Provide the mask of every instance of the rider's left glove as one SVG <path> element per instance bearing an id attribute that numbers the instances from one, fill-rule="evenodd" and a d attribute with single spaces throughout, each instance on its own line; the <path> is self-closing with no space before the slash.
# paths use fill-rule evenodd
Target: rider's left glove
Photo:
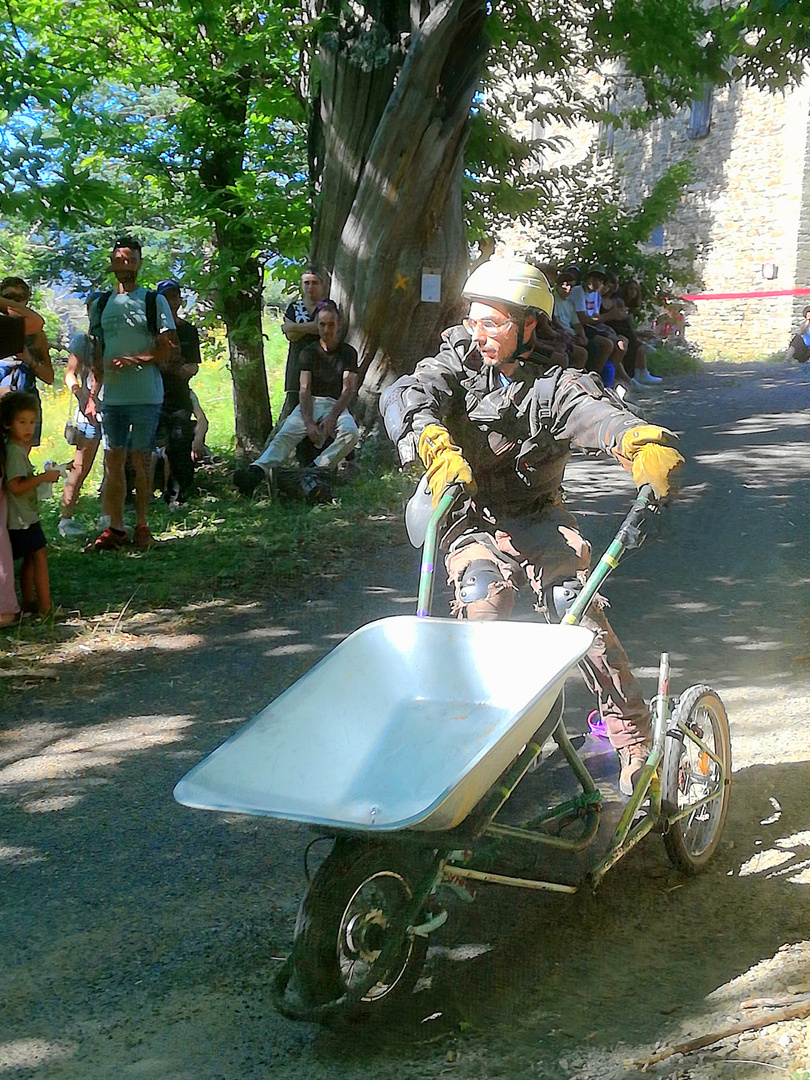
<path id="1" fill-rule="evenodd" d="M 676 496 L 680 485 L 680 470 L 685 460 L 675 447 L 678 438 L 671 432 L 655 425 L 640 425 L 625 432 L 619 443 L 619 454 L 630 463 L 635 484 L 639 488 L 646 484 L 652 485 L 657 499 L 663 499 Z"/>
<path id="2" fill-rule="evenodd" d="M 447 429 L 437 424 L 430 424 L 422 431 L 418 444 L 418 451 L 426 469 L 427 481 L 431 491 L 433 506 L 437 506 L 442 494 L 447 486 L 453 483 L 462 483 L 473 493 L 476 489 L 470 465 L 463 456 L 460 447 L 454 444 Z"/>

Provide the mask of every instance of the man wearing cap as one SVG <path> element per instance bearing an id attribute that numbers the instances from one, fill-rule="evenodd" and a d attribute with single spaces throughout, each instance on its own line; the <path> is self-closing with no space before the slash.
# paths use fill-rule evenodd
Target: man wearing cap
<path id="1" fill-rule="evenodd" d="M 545 277 L 529 263 L 497 260 L 475 268 L 462 293 L 471 303 L 468 320 L 443 332 L 440 352 L 419 362 L 413 374 L 400 378 L 380 401 L 387 429 L 404 465 L 421 460 L 426 471 L 413 499 L 430 498 L 435 506 L 447 484 L 461 482 L 469 492 L 460 519 L 457 515 L 443 539 L 448 577 L 455 590 L 454 610 L 459 618 L 486 619 L 510 618 L 519 586 L 529 584 L 535 593 L 536 607 L 553 621 L 559 621 L 587 576 L 591 548 L 560 498 L 561 483 L 572 446 L 613 455 L 631 472 L 637 487 L 651 483 L 660 499 L 674 493 L 672 474 L 682 462 L 673 433 L 644 423 L 610 397 L 592 375 L 572 369 L 544 369 L 531 359 L 531 339 L 539 310 L 550 316 L 554 301 Z M 589 687 L 597 694 L 601 716 L 621 760 L 620 788 L 629 796 L 649 752 L 650 714 L 631 668 L 597 598 L 582 623 L 595 632 L 594 643 L 581 666 Z"/>
<path id="2" fill-rule="evenodd" d="M 587 366 L 590 371 L 600 372 L 613 352 L 613 344 L 605 337 L 594 336 L 590 338 L 586 335 L 585 326 L 588 319 L 585 292 L 579 281 L 580 275 L 578 267 L 570 266 L 565 268 L 559 273 L 554 297 L 554 317 L 566 331 L 572 334 L 576 341 L 587 351 Z"/>
<path id="3" fill-rule="evenodd" d="M 190 381 L 198 372 L 201 359 L 199 334 L 195 326 L 178 315 L 183 301 L 180 283 L 173 279 L 160 281 L 157 287 L 158 295 L 165 297 L 175 322 L 177 346 L 174 356 L 161 369 L 164 391 L 163 403 L 156 441 L 164 451 L 169 471 L 164 487 L 164 499 L 171 508 L 185 501 L 194 488 L 194 465 L 192 457 L 192 448 L 195 432 Z"/>

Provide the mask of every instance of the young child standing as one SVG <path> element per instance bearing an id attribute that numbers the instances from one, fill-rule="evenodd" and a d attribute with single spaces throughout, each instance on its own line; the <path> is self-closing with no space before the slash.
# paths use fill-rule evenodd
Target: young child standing
<path id="1" fill-rule="evenodd" d="M 19 608 L 14 585 L 14 571 L 13 558 L 7 526 L 7 506 L 3 481 L 5 466 L 5 447 L 4 440 L 0 437 L 0 627 L 15 623 L 19 612 Z"/>
<path id="2" fill-rule="evenodd" d="M 50 470 L 36 475 L 28 457 L 34 439 L 39 415 L 38 401 L 32 394 L 16 390 L 0 398 L 0 421 L 5 441 L 5 481 L 8 505 L 8 531 L 14 560 L 22 559 L 20 576 L 23 610 L 43 614 L 50 610 L 51 604 L 46 548 L 46 539 L 40 523 L 37 501 L 37 490 L 40 484 L 56 482 L 60 477 L 60 470 Z"/>

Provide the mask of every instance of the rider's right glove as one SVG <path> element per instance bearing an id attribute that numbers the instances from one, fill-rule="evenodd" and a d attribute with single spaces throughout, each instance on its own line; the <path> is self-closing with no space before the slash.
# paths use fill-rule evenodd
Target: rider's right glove
<path id="1" fill-rule="evenodd" d="M 442 494 L 447 486 L 453 483 L 462 483 L 473 493 L 476 489 L 470 465 L 463 456 L 460 447 L 454 444 L 447 429 L 437 424 L 430 424 L 422 431 L 418 444 L 418 452 L 425 466 L 427 479 L 432 495 L 433 507 L 437 506 Z"/>
<path id="2" fill-rule="evenodd" d="M 639 489 L 645 484 L 651 484 L 657 498 L 662 499 L 676 495 L 679 489 L 680 469 L 685 460 L 674 447 L 677 442 L 676 436 L 666 429 L 652 425 L 640 425 L 625 432 L 619 443 L 619 454 L 630 463 L 635 484 Z"/>

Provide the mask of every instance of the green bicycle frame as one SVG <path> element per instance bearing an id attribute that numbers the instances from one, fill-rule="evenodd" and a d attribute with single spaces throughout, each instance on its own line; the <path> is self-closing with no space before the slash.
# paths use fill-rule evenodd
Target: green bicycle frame
<path id="1" fill-rule="evenodd" d="M 478 836 L 537 844 L 560 851 L 580 852 L 589 846 L 599 829 L 600 797 L 596 784 L 572 744 L 561 716 L 553 737 L 581 787 L 583 793 L 562 801 L 524 826 L 506 826 L 493 820 L 535 761 L 542 747 L 530 742 L 473 814 Z M 606 854 L 587 876 L 594 886 L 619 859 L 661 821 L 662 812 L 659 770 L 672 717 L 669 655 L 661 655 L 657 693 L 651 705 L 652 721 L 652 748 L 633 793 L 623 811 Z M 603 581 L 612 573 L 627 550 L 640 545 L 641 525 L 648 512 L 656 508 L 651 486 L 640 489 L 638 496 L 609 547 L 590 574 L 578 598 L 561 622 L 566 625 L 580 624 Z M 420 570 L 417 615 L 426 618 L 431 611 L 441 527 L 463 489 L 455 484 L 443 493 L 427 527 Z M 554 882 L 512 877 L 449 862 L 447 870 L 460 877 L 520 887 L 574 893 L 577 887 Z M 721 772 L 717 791 L 666 820 L 668 824 L 695 811 L 697 807 L 720 796 L 725 778 L 721 760 L 693 733 L 677 720 L 675 727 L 699 746 L 719 765 Z M 547 822 L 573 815 L 583 818 L 580 836 L 569 839 L 539 831 Z M 650 806 L 641 809 L 647 799 Z"/>

